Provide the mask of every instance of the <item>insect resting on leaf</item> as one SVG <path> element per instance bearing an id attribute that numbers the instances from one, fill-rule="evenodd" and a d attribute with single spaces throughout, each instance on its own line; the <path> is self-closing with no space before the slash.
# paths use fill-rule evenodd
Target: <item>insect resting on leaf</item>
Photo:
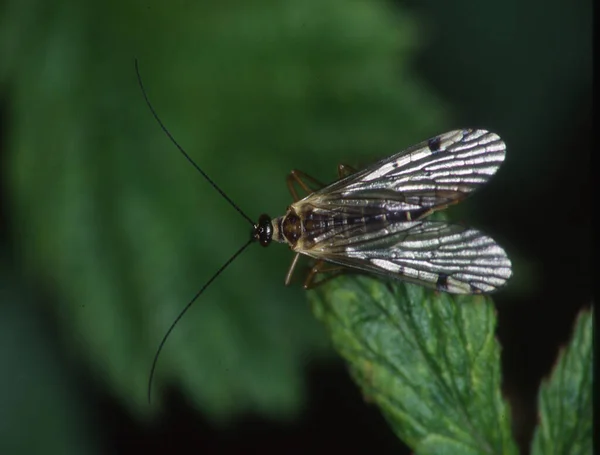
<path id="1" fill-rule="evenodd" d="M 495 241 L 478 230 L 442 221 L 431 221 L 424 219 L 430 214 L 459 202 L 486 183 L 495 173 L 504 160 L 506 146 L 497 134 L 482 129 L 461 129 L 439 135 L 379 161 L 358 172 L 342 165 L 338 168 L 340 179 L 328 186 L 299 171 L 292 171 L 286 180 L 294 201 L 284 215 L 273 219 L 263 214 L 255 224 L 192 159 L 177 142 L 161 121 L 150 102 L 143 85 L 136 60 L 136 75 L 146 103 L 161 128 L 184 156 L 202 175 L 252 226 L 251 237 L 204 285 L 178 315 L 161 340 L 152 364 L 148 387 L 148 398 L 150 402 L 152 380 L 159 355 L 170 333 L 184 314 L 211 283 L 254 241 L 266 247 L 273 241 L 286 244 L 296 253 L 284 282 L 288 284 L 301 253 L 317 261 L 306 278 L 304 288 L 311 288 L 318 273 L 336 273 L 348 268 L 415 283 L 438 290 L 456 294 L 476 294 L 493 292 L 504 285 L 511 276 L 511 263 L 505 252 Z M 299 197 L 295 184 L 308 193 L 303 199 Z"/>

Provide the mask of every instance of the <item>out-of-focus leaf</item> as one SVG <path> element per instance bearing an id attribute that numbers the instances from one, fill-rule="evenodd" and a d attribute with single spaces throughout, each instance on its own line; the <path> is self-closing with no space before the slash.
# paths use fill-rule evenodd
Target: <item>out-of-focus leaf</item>
<path id="1" fill-rule="evenodd" d="M 283 179 L 292 167 L 305 170 L 322 180 L 334 179 L 337 162 L 360 165 L 440 132 L 443 115 L 435 101 L 411 74 L 407 64 L 416 43 L 414 20 L 383 1 L 345 0 L 190 2 L 98 2 L 14 0 L 5 2 L 0 13 L 0 34 L 7 58 L 1 64 L 0 79 L 9 94 L 8 165 L 2 168 L 9 184 L 19 252 L 30 273 L 55 293 L 66 345 L 72 346 L 131 408 L 142 416 L 149 411 L 146 396 L 149 368 L 158 342 L 183 305 L 248 236 L 249 225 L 203 181 L 158 128 L 144 103 L 135 76 L 133 58 L 137 57 L 151 101 L 176 138 L 221 186 L 253 218 L 262 212 L 282 214 L 290 201 Z M 327 352 L 324 335 L 304 304 L 302 290 L 284 288 L 282 283 L 290 258 L 284 247 L 267 252 L 255 247 L 244 254 L 202 297 L 172 334 L 157 366 L 154 403 L 166 383 L 177 385 L 213 419 L 226 419 L 234 413 L 252 411 L 280 417 L 291 416 L 302 404 L 302 369 L 312 356 Z"/>
<path id="2" fill-rule="evenodd" d="M 593 421 L 592 400 L 593 373 L 592 368 L 592 327 L 593 311 L 584 311 L 579 315 L 571 342 L 559 356 L 558 361 L 550 378 L 541 385 L 538 398 L 539 414 L 539 423 L 535 432 L 532 449 L 533 455 L 552 454 L 586 455 L 592 453 L 592 425 Z"/>
<path id="3" fill-rule="evenodd" d="M 6 275 L 4 268 L 0 266 L 0 453 L 15 455 L 57 454 L 78 455 L 95 453 L 90 419 L 85 417 L 85 409 L 78 394 L 57 355 L 55 342 L 48 334 L 39 314 L 29 300 L 18 296 L 17 289 L 11 282 L 14 277 Z"/>
<path id="4" fill-rule="evenodd" d="M 532 1 L 508 0 L 493 3 L 474 0 L 458 0 L 451 2 L 424 0 L 416 8 L 427 18 L 422 26 L 432 38 L 428 52 L 423 53 L 425 70 L 434 82 L 465 113 L 469 112 L 480 125 L 492 125 L 507 143 L 509 152 L 506 165 L 510 171 L 499 173 L 496 191 L 505 195 L 497 203 L 511 205 L 514 198 L 531 198 L 532 202 L 546 194 L 552 181 L 564 179 L 564 162 L 563 148 L 554 146 L 559 141 L 568 141 L 578 130 L 580 124 L 572 118 L 584 119 L 590 118 L 591 110 L 581 112 L 582 100 L 589 100 L 593 82 L 593 1 L 570 2 L 567 8 L 562 1 Z M 578 154 L 583 169 L 589 167 L 589 157 Z M 537 21 L 541 13 L 544 20 Z"/>
<path id="5" fill-rule="evenodd" d="M 389 282 L 365 277 L 342 277 L 313 290 L 310 295 L 315 314 L 327 327 L 336 349 L 348 362 L 352 374 L 367 400 L 378 405 L 395 433 L 418 454 L 514 454 L 518 452 L 511 435 L 509 407 L 500 394 L 500 349 L 494 333 L 496 321 L 494 308 L 490 298 L 481 296 L 453 296 L 428 290 L 416 285 Z"/>

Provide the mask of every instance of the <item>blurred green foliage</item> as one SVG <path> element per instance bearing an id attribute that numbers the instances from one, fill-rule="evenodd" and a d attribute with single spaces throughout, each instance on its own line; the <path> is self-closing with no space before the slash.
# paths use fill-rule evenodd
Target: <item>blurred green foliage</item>
<path id="1" fill-rule="evenodd" d="M 303 168 L 323 180 L 334 180 L 337 162 L 352 164 L 377 158 L 441 130 L 443 114 L 438 102 L 412 76 L 407 64 L 415 46 L 414 18 L 382 2 L 311 1 L 287 2 L 265 0 L 251 3 L 154 2 L 86 4 L 73 1 L 39 5 L 25 12 L 14 2 L 5 14 L 3 83 L 12 86 L 10 153 L 7 170 L 19 249 L 25 267 L 58 296 L 54 310 L 60 320 L 65 343 L 87 360 L 94 374 L 141 416 L 150 410 L 145 398 L 150 364 L 158 343 L 172 320 L 200 286 L 248 236 L 249 226 L 213 191 L 181 156 L 152 119 L 137 84 L 133 64 L 137 56 L 151 101 L 176 138 L 238 204 L 254 218 L 262 211 L 281 215 L 291 200 L 283 180 L 292 167 Z M 281 286 L 291 256 L 280 246 L 264 252 L 255 246 L 206 292 L 173 333 L 158 363 L 155 380 L 155 401 L 166 383 L 177 384 L 207 415 L 219 420 L 249 409 L 280 418 L 296 414 L 303 400 L 303 367 L 315 357 L 328 353 L 325 337 L 310 313 L 301 290 Z M 30 24 L 35 36 L 10 26 L 18 22 Z"/>
<path id="2" fill-rule="evenodd" d="M 424 29 L 436 37 L 434 53 L 423 47 L 422 67 L 437 88 L 449 96 L 447 100 L 464 112 L 469 112 L 477 123 L 499 132 L 509 146 L 506 161 L 496 180 L 496 186 L 504 195 L 494 203 L 513 207 L 515 198 L 526 198 L 533 204 L 547 196 L 547 188 L 557 180 L 564 179 L 565 161 L 577 155 L 583 170 L 589 166 L 589 155 L 574 151 L 569 156 L 569 149 L 583 122 L 588 122 L 591 116 L 592 60 L 592 1 L 576 0 L 568 3 L 558 0 L 505 0 L 501 2 L 483 2 L 476 0 L 457 0 L 450 2 L 423 0 L 419 6 L 428 13 Z"/>
<path id="3" fill-rule="evenodd" d="M 333 180 L 338 162 L 360 166 L 452 127 L 479 126 L 497 130 L 510 146 L 507 161 L 484 197 L 457 207 L 458 214 L 481 205 L 476 215 L 520 231 L 520 223 L 506 216 L 518 202 L 533 210 L 557 194 L 548 195 L 548 182 L 561 176 L 565 163 L 576 155 L 569 148 L 581 104 L 591 91 L 591 10 L 589 2 L 509 1 L 485 4 L 474 0 L 451 2 L 419 2 L 421 17 L 390 1 L 342 0 L 190 2 L 186 1 L 78 2 L 74 0 L 6 0 L 0 4 L 0 89 L 7 108 L 1 167 L 14 260 L 41 295 L 51 295 L 51 313 L 59 323 L 62 345 L 138 417 L 153 415 L 145 399 L 149 369 L 158 342 L 181 308 L 222 263 L 247 239 L 249 226 L 204 182 L 159 129 L 144 103 L 134 74 L 134 58 L 138 57 L 146 88 L 160 116 L 187 151 L 253 219 L 263 212 L 279 216 L 291 201 L 283 178 L 294 167 L 325 181 Z M 211 419 L 224 422 L 246 410 L 277 418 L 293 418 L 304 401 L 303 366 L 331 354 L 324 331 L 313 318 L 300 287 L 283 288 L 283 279 L 292 255 L 281 246 L 264 251 L 254 246 L 217 280 L 175 330 L 158 364 L 153 404 L 159 402 L 165 384 L 177 385 Z M 18 288 L 0 301 L 2 336 L 11 338 L 16 327 L 34 344 L 45 344 L 34 325 L 12 326 L 12 311 L 23 299 Z M 527 286 L 545 265 L 513 259 L 521 252 L 508 248 L 518 273 L 514 280 Z M 45 354 L 17 347 L 18 354 L 32 361 L 31 374 L 51 377 L 57 365 L 38 361 Z M 38 401 L 47 411 L 79 398 L 58 387 L 47 402 Z M 56 445 L 47 437 L 46 453 L 66 453 L 63 442 L 60 416 L 55 423 Z M 414 71 L 417 56 L 427 79 L 449 95 L 444 104 Z M 576 236 L 562 244 L 567 253 L 585 254 L 584 236 Z M 66 406 L 65 415 L 80 415 L 81 410 Z M 1 400 L 14 390 L 7 381 Z M 32 421 L 28 434 L 45 425 Z M 23 434 L 8 426 L 15 439 Z"/>
<path id="4" fill-rule="evenodd" d="M 0 265 L 0 346 L 0 454 L 25 455 L 44 453 L 70 455 L 93 454 L 99 451 L 92 449 L 94 440 L 88 408 L 80 399 L 85 395 L 78 388 L 75 380 L 67 374 L 65 359 L 57 355 L 56 344 L 46 323 L 42 319 L 15 275 Z"/>

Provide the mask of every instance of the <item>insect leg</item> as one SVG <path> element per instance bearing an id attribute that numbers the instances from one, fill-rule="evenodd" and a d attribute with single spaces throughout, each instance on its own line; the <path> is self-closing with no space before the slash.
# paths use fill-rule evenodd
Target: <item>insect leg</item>
<path id="1" fill-rule="evenodd" d="M 331 265 L 321 260 L 316 263 L 312 268 L 307 276 L 304 284 L 304 288 L 308 290 L 318 286 L 333 278 L 334 278 L 340 274 L 349 271 L 346 267 L 335 265 Z M 327 274 L 327 276 L 317 281 L 315 281 L 316 274 Z"/>
<path id="2" fill-rule="evenodd" d="M 287 286 L 290 284 L 293 273 L 294 270 L 297 264 L 300 254 L 301 253 L 296 253 L 292 262 L 289 269 L 285 279 L 285 285 Z"/>
<path id="3" fill-rule="evenodd" d="M 343 178 L 348 176 L 357 172 L 356 169 L 355 169 L 350 166 L 343 164 L 339 164 L 338 167 L 338 174 L 340 178 Z"/>
<path id="4" fill-rule="evenodd" d="M 305 192 L 309 194 L 317 190 L 326 186 L 326 185 L 305 173 L 301 171 L 295 169 L 291 171 L 286 180 L 287 182 L 288 188 L 295 202 L 301 199 L 298 194 L 294 185 L 295 184 L 299 185 Z M 309 181 L 312 187 L 307 184 Z"/>

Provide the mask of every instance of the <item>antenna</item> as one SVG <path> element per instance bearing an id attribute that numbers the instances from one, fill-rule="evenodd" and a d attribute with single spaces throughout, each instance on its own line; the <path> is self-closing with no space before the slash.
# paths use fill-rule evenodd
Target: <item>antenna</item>
<path id="1" fill-rule="evenodd" d="M 182 310 L 173 322 L 163 337 L 155 354 L 150 372 L 148 387 L 148 402 L 151 403 L 151 391 L 154 374 L 158 359 L 167 339 L 177 324 L 192 305 L 212 282 L 255 240 L 256 239 L 252 238 L 244 244 L 235 254 L 231 256 L 203 286 Z"/>
<path id="2" fill-rule="evenodd" d="M 252 237 L 234 254 L 228 259 L 202 287 L 182 310 L 173 322 L 163 337 L 154 356 L 150 372 L 148 386 L 148 402 L 151 403 L 151 395 L 153 378 L 159 356 L 168 338 L 175 327 L 192 305 L 216 278 L 254 241 L 258 239 L 257 234 L 253 233 Z M 135 62 L 135 66 L 138 82 L 145 100 L 152 114 L 163 131 L 183 155 L 200 173 L 217 192 L 244 218 L 252 225 L 255 233 L 258 228 L 249 216 L 244 213 L 238 205 L 234 203 L 216 183 L 200 168 L 175 139 L 160 119 L 149 100 L 148 96 L 143 84 L 139 70 L 138 61 L 136 57 Z"/>
<path id="3" fill-rule="evenodd" d="M 200 173 L 217 192 L 219 192 L 222 197 L 227 200 L 232 207 L 254 227 L 254 223 L 250 217 L 244 213 L 238 205 L 234 203 L 218 185 L 203 171 L 187 153 L 179 143 L 177 142 L 158 116 L 149 100 L 148 96 L 143 84 L 139 70 L 138 61 L 136 57 L 135 62 L 135 66 L 138 82 L 146 102 L 152 114 L 164 132 L 184 156 Z"/>

